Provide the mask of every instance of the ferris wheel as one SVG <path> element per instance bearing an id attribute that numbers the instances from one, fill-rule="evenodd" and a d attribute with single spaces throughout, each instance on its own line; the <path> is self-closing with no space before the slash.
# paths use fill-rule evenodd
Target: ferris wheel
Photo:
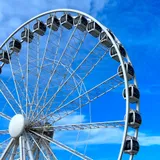
<path id="1" fill-rule="evenodd" d="M 78 150 L 80 132 L 89 130 L 90 135 L 95 130 L 105 130 L 119 128 L 123 133 L 117 159 L 122 160 L 124 155 L 128 155 L 128 159 L 132 160 L 139 150 L 138 135 L 138 130 L 142 121 L 139 109 L 139 101 L 140 95 L 136 81 L 134 69 L 130 60 L 123 46 L 114 34 L 110 30 L 88 14 L 76 10 L 68 9 L 56 9 L 40 14 L 26 22 L 14 31 L 4 42 L 0 48 L 0 74 L 0 86 L 1 96 L 0 119 L 1 128 L 0 129 L 0 159 L 4 160 L 8 159 L 33 160 L 45 159 L 49 160 L 56 159 L 83 159 L 88 160 L 95 159 L 92 155 L 88 155 L 84 152 Z M 63 140 L 63 135 L 67 135 L 68 140 L 73 137 L 75 132 L 75 143 L 71 145 Z M 81 115 L 85 115 L 87 120 L 77 122 L 72 116 Z M 97 103 L 94 107 L 97 111 L 98 116 L 94 119 L 93 110 L 92 105 L 96 102 L 100 102 L 103 98 L 103 103 Z M 116 118 L 122 109 L 124 111 L 120 120 Z M 81 143 L 88 143 L 89 138 L 85 141 L 81 141 Z M 116 101 L 122 102 L 121 97 L 124 103 L 119 103 L 119 106 Z M 109 113 L 108 109 L 112 109 L 113 113 Z M 106 116 L 102 117 L 102 109 Z M 85 144 L 85 151 L 89 145 Z M 55 146 L 60 148 L 57 152 Z M 117 107 L 114 109 L 114 102 Z M 60 133 L 61 136 L 55 136 Z M 65 156 L 64 152 L 68 153 Z M 99 122 L 98 117 L 101 119 Z"/>

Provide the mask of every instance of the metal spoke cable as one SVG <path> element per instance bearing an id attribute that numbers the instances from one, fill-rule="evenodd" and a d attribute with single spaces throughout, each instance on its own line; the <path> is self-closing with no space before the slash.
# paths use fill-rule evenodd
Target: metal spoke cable
<path id="1" fill-rule="evenodd" d="M 2 112 L 0 112 L 0 117 L 6 118 L 5 119 L 10 121 L 11 119 L 11 117 L 7 115 Z"/>
<path id="2" fill-rule="evenodd" d="M 34 142 L 37 146 L 40 151 L 45 159 L 48 160 L 45 154 L 37 142 L 34 137 L 30 134 L 31 137 Z M 41 138 L 42 138 L 42 137 L 41 136 Z"/>
<path id="3" fill-rule="evenodd" d="M 4 82 L 0 79 L 0 89 L 1 87 L 0 91 L 4 97 L 11 108 L 16 115 L 17 113 L 15 109 L 15 108 L 19 108 L 21 111 L 22 113 L 22 108 L 16 100 L 8 88 Z"/>
<path id="4" fill-rule="evenodd" d="M 58 89 L 55 93 L 45 105 L 46 106 L 41 107 L 43 108 L 39 111 L 39 115 L 41 113 L 50 102 L 52 102 L 58 93 L 63 87 L 67 82 L 76 72 L 86 60 L 93 52 L 95 49 L 99 44 L 99 41 L 94 47 L 83 60 L 78 66 L 72 73 L 65 81 Z M 37 114 L 33 120 L 35 120 L 38 116 Z"/>
<path id="5" fill-rule="evenodd" d="M 86 97 L 86 95 L 92 94 L 93 97 L 88 100 L 88 99 L 85 101 L 83 103 L 81 106 L 82 107 L 102 96 L 108 92 L 109 92 L 124 83 L 125 82 L 120 80 L 118 84 L 117 85 L 117 80 L 115 86 L 109 86 L 110 82 L 115 79 L 118 75 L 118 73 L 114 75 L 102 82 L 96 86 L 92 88 L 86 92 L 70 101 L 64 105 L 60 107 L 53 112 L 51 112 L 48 116 L 48 117 L 50 116 L 54 116 L 56 119 L 51 123 L 53 123 L 60 120 L 61 119 L 70 114 L 74 112 L 80 108 L 81 107 L 77 107 L 77 102 L 79 98 L 82 98 L 82 100 L 85 100 L 84 97 Z M 63 116 L 58 118 L 57 119 L 57 114 L 59 113 L 63 113 Z M 98 89 L 98 93 L 95 93 L 98 95 L 94 95 L 94 97 L 92 92 L 94 92 Z M 105 89 L 100 90 L 99 89 L 103 87 L 102 86 L 107 88 Z M 67 113 L 66 109 L 70 110 Z M 43 119 L 47 117 L 45 117 L 40 118 Z M 73 106 L 75 103 L 75 107 Z"/>
<path id="6" fill-rule="evenodd" d="M 9 62 L 11 71 L 14 84 L 16 93 L 17 95 L 18 100 L 20 109 L 22 114 L 24 114 L 25 116 L 25 114 L 22 108 L 22 104 L 21 103 L 19 94 L 16 81 L 15 75 L 13 70 L 12 63 L 11 59 L 9 59 Z M 13 52 L 10 53 L 8 48 L 7 45 L 8 44 L 5 45 L 7 52 L 9 58 L 11 54 L 12 56 Z M 9 56 L 9 54 L 10 54 L 10 55 Z"/>
<path id="7" fill-rule="evenodd" d="M 77 27 L 75 27 L 66 45 L 61 55 L 61 57 L 60 57 L 58 62 L 51 76 L 50 75 L 50 80 L 48 82 L 49 82 L 44 90 L 44 92 L 43 92 L 38 104 L 36 105 L 38 106 L 40 102 L 43 97 L 43 95 L 46 91 L 47 87 L 48 89 L 48 84 L 50 84 L 50 81 L 51 81 L 53 77 L 56 72 L 57 67 L 59 66 L 63 57 L 66 53 L 66 51 L 68 47 L 71 42 L 72 38 L 73 40 L 74 35 L 75 31 L 76 33 Z M 78 48 L 78 51 L 76 51 L 75 55 L 72 60 L 71 65 L 73 63 L 74 59 L 75 59 L 77 54 L 78 54 L 79 49 L 81 48 L 81 44 L 82 44 L 85 38 L 85 35 L 84 38 L 81 42 Z M 58 90 L 59 92 L 59 87 Z"/>

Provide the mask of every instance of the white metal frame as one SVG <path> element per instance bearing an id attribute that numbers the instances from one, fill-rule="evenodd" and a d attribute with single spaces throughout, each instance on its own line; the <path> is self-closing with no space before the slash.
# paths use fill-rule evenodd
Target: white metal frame
<path id="1" fill-rule="evenodd" d="M 13 36 L 21 29 L 27 25 L 34 20 L 38 19 L 39 18 L 48 14 L 60 12 L 70 12 L 77 13 L 79 14 L 87 17 L 93 21 L 94 21 L 101 27 L 103 31 L 105 31 L 107 35 L 110 39 L 112 43 L 114 46 L 119 58 L 121 64 L 124 77 L 124 81 L 126 92 L 126 116 L 124 130 L 123 138 L 120 151 L 119 154 L 118 160 L 121 160 L 122 158 L 124 145 L 125 143 L 126 137 L 128 133 L 128 118 L 130 109 L 129 94 L 128 89 L 129 83 L 127 79 L 126 72 L 124 65 L 124 61 L 120 53 L 117 44 L 118 40 L 116 37 L 116 42 L 109 33 L 106 27 L 104 26 L 94 18 L 86 13 L 71 9 L 55 9 L 57 10 L 52 10 L 38 15 L 32 18 L 28 21 L 23 24 L 12 33 L 3 43 L 0 47 L 2 49 Z M 135 109 L 139 112 L 140 106 L 138 101 Z M 138 135 L 138 129 L 135 129 L 135 136 L 137 139 Z M 8 117 L 2 114 L 2 117 L 4 117 L 8 120 L 10 120 L 10 117 Z M 134 78 L 134 83 L 137 87 L 137 83 L 135 75 Z M 130 59 L 129 58 L 127 54 L 126 60 L 131 63 Z M 134 159 L 133 158 L 133 155 L 131 155 L 130 158 L 130 160 Z M 28 140 L 27 143 L 28 148 L 29 150 Z M 33 140 L 34 142 L 35 140 L 32 136 Z M 2 67 L 4 65 L 3 63 Z M 22 146 L 21 144 L 20 146 Z"/>

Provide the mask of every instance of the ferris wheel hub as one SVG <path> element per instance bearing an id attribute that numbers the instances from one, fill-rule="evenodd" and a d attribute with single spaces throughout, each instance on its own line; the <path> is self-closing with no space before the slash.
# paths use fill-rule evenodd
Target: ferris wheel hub
<path id="1" fill-rule="evenodd" d="M 26 125 L 27 125 L 27 121 L 22 114 L 16 114 L 11 120 L 9 124 L 9 134 L 12 136 L 10 137 L 17 138 L 22 134 L 24 130 Z"/>

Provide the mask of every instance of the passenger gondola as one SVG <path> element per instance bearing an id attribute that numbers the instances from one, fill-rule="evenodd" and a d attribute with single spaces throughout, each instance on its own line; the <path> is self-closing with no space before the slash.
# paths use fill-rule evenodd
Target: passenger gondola
<path id="1" fill-rule="evenodd" d="M 67 29 L 68 29 L 68 30 L 72 28 L 73 24 L 73 17 L 69 14 L 65 14 L 60 18 L 60 22 L 62 25 L 63 26 Z"/>
<path id="2" fill-rule="evenodd" d="M 51 28 L 52 30 L 57 31 L 60 25 L 59 19 L 55 16 L 50 16 L 47 20 L 47 27 Z"/>
<path id="3" fill-rule="evenodd" d="M 1 51 L 0 54 L 0 61 L 4 63 L 9 64 L 9 63 L 10 55 L 9 57 L 7 51 Z"/>
<path id="4" fill-rule="evenodd" d="M 142 120 L 141 116 L 138 111 L 134 110 L 131 110 L 129 113 L 129 118 L 128 122 L 129 126 L 135 129 L 139 128 L 142 122 Z"/>
<path id="5" fill-rule="evenodd" d="M 21 37 L 23 41 L 31 43 L 34 37 L 33 32 L 30 30 L 26 28 L 25 28 L 23 32 L 22 30 Z"/>
<path id="6" fill-rule="evenodd" d="M 128 92 L 129 90 L 129 99 L 130 103 L 134 103 L 138 102 L 140 97 L 140 93 L 138 89 L 135 85 L 129 85 Z M 125 100 L 126 98 L 126 89 L 123 90 L 123 96 Z"/>
<path id="7" fill-rule="evenodd" d="M 99 41 L 100 39 L 101 44 L 108 48 L 112 47 L 113 44 L 112 43 L 110 39 L 107 35 L 106 32 L 102 31 L 100 34 Z M 108 31 L 109 33 L 114 40 L 115 38 L 115 37 L 111 31 L 109 29 Z"/>
<path id="8" fill-rule="evenodd" d="M 126 140 L 124 147 L 124 152 L 128 154 L 133 155 L 137 154 L 139 150 L 139 144 L 136 138 L 134 137 L 127 137 Z"/>
<path id="9" fill-rule="evenodd" d="M 114 59 L 119 62 L 120 61 L 119 58 L 118 54 L 114 46 L 112 46 L 110 50 L 110 56 Z M 125 57 L 126 56 L 126 52 L 124 48 L 121 44 L 117 44 L 118 49 L 122 57 Z"/>
<path id="10" fill-rule="evenodd" d="M 46 30 L 46 26 L 43 22 L 38 20 L 34 25 L 33 28 L 34 28 L 34 32 L 35 32 L 41 36 L 43 36 L 45 34 Z"/>
<path id="11" fill-rule="evenodd" d="M 134 70 L 131 64 L 129 63 L 125 63 L 124 66 L 126 71 L 127 79 L 130 80 L 134 77 Z M 118 68 L 118 73 L 121 78 L 125 78 L 123 76 L 122 66 L 120 65 Z"/>
<path id="12" fill-rule="evenodd" d="M 19 51 L 20 53 L 21 47 L 21 42 L 19 40 L 15 39 L 13 40 L 9 43 L 9 46 L 10 50 L 11 50 L 18 53 Z"/>
<path id="13" fill-rule="evenodd" d="M 80 15 L 74 18 L 74 25 L 77 26 L 78 29 L 83 32 L 86 31 L 86 30 L 88 23 L 87 19 L 83 16 L 80 16 Z"/>
<path id="14" fill-rule="evenodd" d="M 102 30 L 102 29 L 96 22 L 92 21 L 88 23 L 87 29 L 89 33 L 93 36 L 97 38 L 97 36 L 98 38 L 100 34 Z"/>

